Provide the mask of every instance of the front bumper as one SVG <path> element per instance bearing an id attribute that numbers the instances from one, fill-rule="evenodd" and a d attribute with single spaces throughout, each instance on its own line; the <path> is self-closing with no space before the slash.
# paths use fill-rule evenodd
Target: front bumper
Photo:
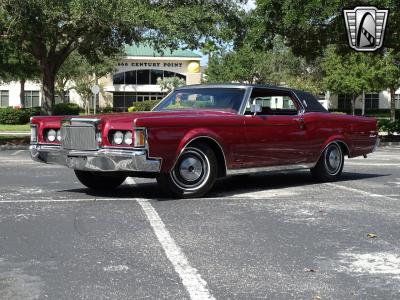
<path id="1" fill-rule="evenodd" d="M 156 173 L 160 172 L 161 164 L 161 158 L 149 158 L 146 149 L 140 150 L 132 149 L 132 150 L 108 148 L 102 148 L 95 151 L 63 150 L 60 146 L 54 145 L 44 145 L 36 144 L 30 146 L 31 156 L 33 160 L 44 163 L 62 165 L 76 170 L 110 172 L 122 171 L 135 172 Z"/>

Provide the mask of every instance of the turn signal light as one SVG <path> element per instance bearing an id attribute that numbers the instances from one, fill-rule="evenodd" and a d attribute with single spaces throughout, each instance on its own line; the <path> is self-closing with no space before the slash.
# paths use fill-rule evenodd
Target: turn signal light
<path id="1" fill-rule="evenodd" d="M 144 128 L 135 128 L 134 131 L 134 147 L 145 147 L 146 143 L 146 132 Z"/>

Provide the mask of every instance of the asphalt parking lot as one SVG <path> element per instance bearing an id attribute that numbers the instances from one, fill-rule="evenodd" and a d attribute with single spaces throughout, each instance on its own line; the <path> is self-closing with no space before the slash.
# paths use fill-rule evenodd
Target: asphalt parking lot
<path id="1" fill-rule="evenodd" d="M 307 171 L 234 177 L 220 181 L 209 196 L 201 199 L 171 200 L 163 197 L 154 180 L 142 179 L 127 180 L 118 190 L 105 194 L 94 194 L 79 184 L 70 169 L 32 162 L 27 151 L 0 151 L 0 299 L 260 299 L 400 299 L 400 147 L 381 148 L 367 159 L 359 158 L 346 161 L 342 180 L 331 184 L 316 184 Z"/>

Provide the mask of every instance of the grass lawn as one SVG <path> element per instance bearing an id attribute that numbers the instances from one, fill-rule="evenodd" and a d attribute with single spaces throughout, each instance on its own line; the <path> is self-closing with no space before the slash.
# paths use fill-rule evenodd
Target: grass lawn
<path id="1" fill-rule="evenodd" d="M 0 132 L 6 132 L 10 131 L 11 132 L 29 132 L 30 130 L 30 126 L 29 124 L 21 125 L 14 125 L 4 124 L 0 124 Z"/>

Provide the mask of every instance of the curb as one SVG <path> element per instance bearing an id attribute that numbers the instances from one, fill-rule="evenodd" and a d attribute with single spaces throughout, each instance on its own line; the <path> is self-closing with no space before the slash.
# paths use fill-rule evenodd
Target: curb
<path id="1" fill-rule="evenodd" d="M 396 146 L 400 146 L 400 142 L 380 142 L 379 145 L 379 147 L 383 147 Z"/>
<path id="2" fill-rule="evenodd" d="M 23 144 L 21 145 L 0 145 L 0 151 L 7 150 L 29 150 L 29 146 L 31 145 Z"/>

